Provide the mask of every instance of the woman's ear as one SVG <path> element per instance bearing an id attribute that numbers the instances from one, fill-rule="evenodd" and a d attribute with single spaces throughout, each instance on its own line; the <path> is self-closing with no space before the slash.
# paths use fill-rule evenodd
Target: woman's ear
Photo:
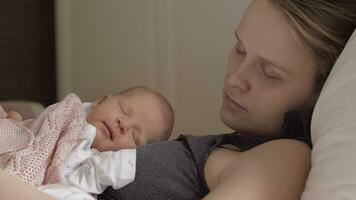
<path id="1" fill-rule="evenodd" d="M 320 93 L 321 92 L 315 92 L 310 99 L 308 104 L 307 105 L 306 111 L 307 111 L 312 113 L 314 109 L 316 103 L 319 97 Z"/>

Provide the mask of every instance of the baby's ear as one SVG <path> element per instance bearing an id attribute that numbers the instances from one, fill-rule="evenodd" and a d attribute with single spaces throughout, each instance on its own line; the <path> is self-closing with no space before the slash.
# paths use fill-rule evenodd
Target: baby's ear
<path id="1" fill-rule="evenodd" d="M 99 105 L 106 99 L 112 95 L 110 94 L 107 95 L 93 102 L 92 105 L 93 108 L 98 106 Z"/>

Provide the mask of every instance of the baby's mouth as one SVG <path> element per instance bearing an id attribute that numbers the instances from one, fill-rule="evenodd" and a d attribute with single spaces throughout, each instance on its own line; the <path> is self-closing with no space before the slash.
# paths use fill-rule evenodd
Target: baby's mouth
<path id="1" fill-rule="evenodd" d="M 113 141 L 113 132 L 110 126 L 104 121 L 103 120 L 104 127 L 105 125 L 106 131 L 107 133 L 109 138 Z"/>

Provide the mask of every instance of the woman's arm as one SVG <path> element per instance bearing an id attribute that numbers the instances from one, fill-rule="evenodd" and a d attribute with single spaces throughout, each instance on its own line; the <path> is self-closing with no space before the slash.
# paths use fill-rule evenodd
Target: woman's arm
<path id="1" fill-rule="evenodd" d="M 26 184 L 22 182 L 18 179 L 16 177 L 12 176 L 1 170 L 0 171 L 0 189 L 1 199 L 22 200 L 24 199 L 29 200 L 55 200 L 46 194 L 40 192 L 33 187 Z"/>
<path id="2" fill-rule="evenodd" d="M 286 200 L 299 200 L 304 187 L 305 183 L 310 167 L 310 148 L 304 143 L 294 140 L 282 139 L 284 140 L 276 140 L 265 143 L 243 153 L 236 153 L 235 163 L 231 162 L 222 169 L 217 182 L 212 189 L 212 191 L 202 200 L 218 200 L 222 199 L 227 200 Z M 215 159 L 226 154 L 222 152 L 221 155 L 212 155 L 207 162 L 206 168 L 213 164 Z"/>

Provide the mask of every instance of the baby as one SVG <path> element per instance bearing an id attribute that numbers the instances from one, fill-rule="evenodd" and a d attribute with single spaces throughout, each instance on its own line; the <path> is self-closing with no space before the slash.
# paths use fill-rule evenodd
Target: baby
<path id="1" fill-rule="evenodd" d="M 88 123 L 92 125 L 96 128 L 96 135 L 92 145 L 92 147 L 100 151 L 113 151 L 126 148 L 135 148 L 151 142 L 165 140 L 170 137 L 174 125 L 173 109 L 165 98 L 156 92 L 144 87 L 134 87 L 121 92 L 118 94 L 113 96 L 109 95 L 94 102 L 91 107 L 91 111 L 87 118 Z"/>
<path id="2" fill-rule="evenodd" d="M 60 131 L 53 131 L 58 133 L 57 140 L 48 157 L 53 159 L 47 166 L 42 180 L 35 182 L 19 176 L 24 181 L 38 187 L 45 192 L 56 193 L 56 188 L 43 186 L 40 185 L 57 183 L 74 185 L 84 191 L 94 194 L 102 193 L 109 185 L 117 189 L 122 187 L 134 180 L 135 172 L 136 152 L 135 148 L 149 143 L 169 139 L 174 123 L 174 116 L 172 107 L 164 97 L 158 93 L 145 87 L 133 87 L 114 95 L 108 95 L 92 103 L 83 103 L 73 94 L 68 96 L 62 101 L 47 108 L 39 117 L 43 120 L 38 123 L 39 119 L 22 121 L 22 116 L 17 112 L 2 113 L 4 119 L 0 119 L 0 129 L 3 138 L 9 133 L 1 128 L 11 120 L 11 126 L 17 126 L 15 130 L 29 127 L 39 132 L 33 134 L 32 138 L 28 136 L 22 144 L 9 148 L 0 148 L 0 164 L 3 169 L 8 169 L 11 174 L 17 175 L 12 167 L 15 162 L 8 158 L 19 157 L 23 155 L 28 155 L 29 150 L 25 143 L 31 144 L 31 152 L 35 148 L 34 141 L 39 138 L 45 138 L 52 134 L 52 130 L 45 134 L 40 131 L 48 127 L 56 127 Z M 6 146 L 14 140 L 0 139 L 0 144 Z M 63 123 L 53 124 L 46 122 L 51 120 L 55 122 L 63 120 Z M 48 145 L 44 145 L 43 149 L 48 149 Z M 60 170 L 60 175 L 53 173 Z M 58 190 L 60 194 L 64 195 L 62 190 Z M 64 159 L 63 166 L 58 168 Z M 20 153 L 26 149 L 27 153 Z M 35 128 L 41 124 L 41 128 Z M 68 141 L 72 145 L 67 145 Z M 7 159 L 7 163 L 2 161 Z M 66 131 L 68 134 L 63 135 Z M 46 139 L 50 141 L 54 139 Z"/>

